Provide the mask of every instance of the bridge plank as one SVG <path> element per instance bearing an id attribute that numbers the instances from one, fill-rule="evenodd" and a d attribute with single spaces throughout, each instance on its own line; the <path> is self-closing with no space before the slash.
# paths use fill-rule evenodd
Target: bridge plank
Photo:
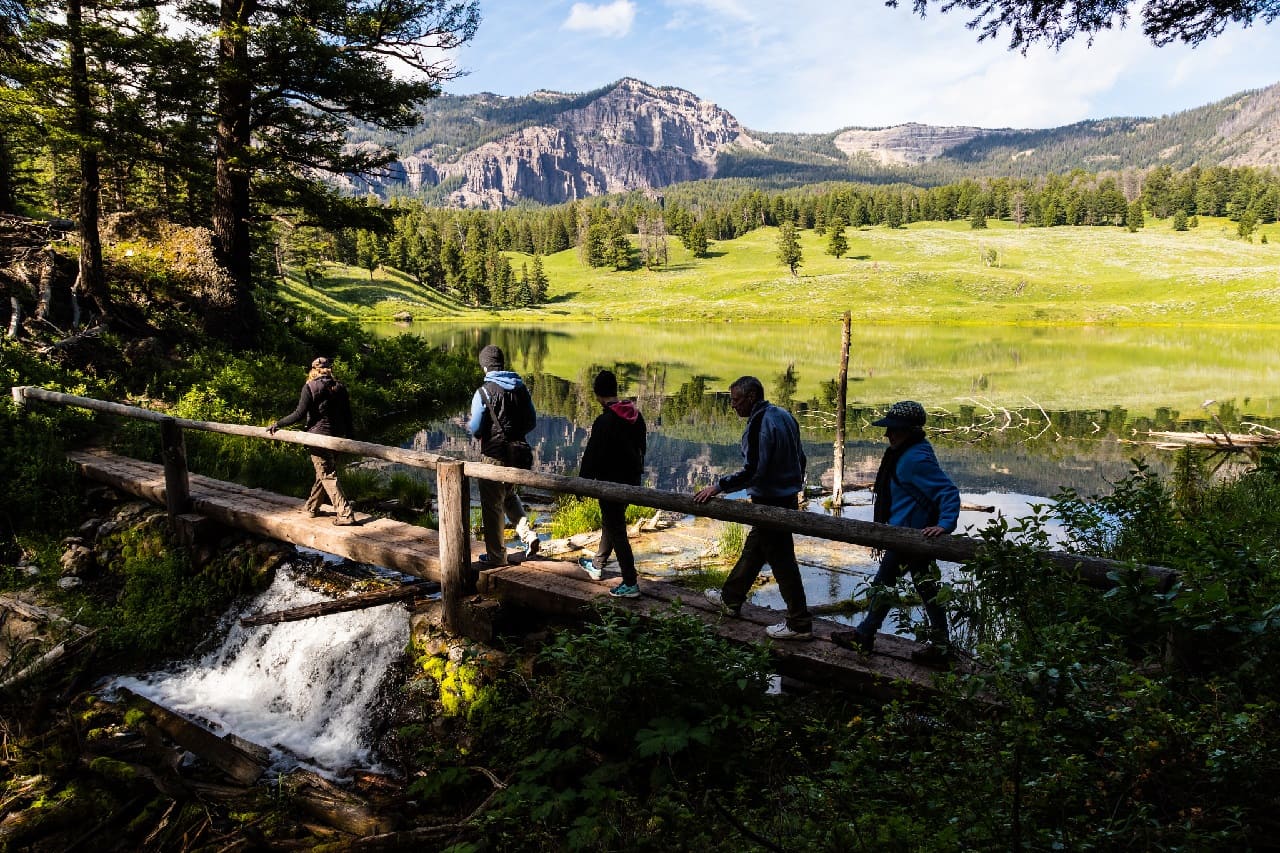
<path id="1" fill-rule="evenodd" d="M 591 582 L 575 564 L 546 560 L 534 560 L 482 573 L 481 588 L 495 594 L 505 602 L 562 617 L 580 617 L 584 611 L 601 604 L 628 609 L 648 618 L 662 618 L 677 602 L 681 610 L 709 624 L 719 637 L 741 644 L 758 644 L 765 640 L 764 627 L 784 620 L 782 611 L 745 604 L 740 618 L 723 616 L 700 594 L 672 584 L 647 580 L 642 583 L 640 599 L 612 599 L 607 595 L 612 583 Z M 829 643 L 830 632 L 849 628 L 832 620 L 814 619 L 814 642 L 775 641 L 771 649 L 779 673 L 817 685 L 851 689 L 883 700 L 930 694 L 939 671 L 911 662 L 909 653 L 923 645 L 890 634 L 878 634 L 875 654 L 862 656 Z"/>

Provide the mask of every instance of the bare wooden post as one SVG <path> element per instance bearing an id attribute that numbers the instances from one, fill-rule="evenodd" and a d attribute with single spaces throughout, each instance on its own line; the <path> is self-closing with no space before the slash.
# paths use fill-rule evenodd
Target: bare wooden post
<path id="1" fill-rule="evenodd" d="M 170 522 L 175 524 L 178 516 L 188 512 L 190 508 L 190 489 L 184 439 L 182 429 L 173 418 L 165 417 L 160 422 L 161 440 L 162 446 L 161 450 L 165 474 L 166 504 Z"/>
<path id="2" fill-rule="evenodd" d="M 20 409 L 24 407 L 26 402 L 25 391 L 25 386 L 15 386 L 11 388 L 11 395 L 15 406 Z"/>
<path id="3" fill-rule="evenodd" d="M 437 492 L 443 627 L 451 633 L 459 633 L 462 626 L 461 606 L 465 590 L 466 574 L 470 567 L 471 549 L 469 539 L 470 496 L 468 482 L 463 472 L 465 463 L 458 461 L 441 461 L 437 467 Z"/>
<path id="4" fill-rule="evenodd" d="M 843 479 L 847 398 L 848 363 L 851 338 L 851 314 L 847 310 L 843 315 L 842 337 L 839 374 L 837 385 L 836 418 L 836 432 L 834 448 L 832 506 L 835 513 L 840 516 L 843 498 Z"/>

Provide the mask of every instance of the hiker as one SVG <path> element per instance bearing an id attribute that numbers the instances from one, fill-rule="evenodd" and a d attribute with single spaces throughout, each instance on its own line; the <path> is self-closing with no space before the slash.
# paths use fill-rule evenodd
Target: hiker
<path id="1" fill-rule="evenodd" d="M 536 413 L 529 391 L 518 374 L 505 369 L 505 355 L 500 347 L 490 344 L 481 349 L 478 362 L 485 372 L 484 382 L 473 395 L 468 429 L 472 436 L 480 440 L 482 461 L 490 464 L 526 469 L 532 469 L 533 452 L 525 437 L 536 425 Z M 480 479 L 479 491 L 486 552 L 479 561 L 487 567 L 506 566 L 509 562 L 504 535 L 504 517 L 515 524 L 517 534 L 523 543 L 525 557 L 535 556 L 541 547 L 539 537 L 529 524 L 524 507 L 513 484 Z"/>
<path id="2" fill-rule="evenodd" d="M 738 472 L 720 478 L 716 484 L 703 488 L 694 495 L 695 502 L 704 503 L 719 494 L 747 489 L 752 503 L 791 509 L 798 509 L 798 496 L 803 489 L 807 461 L 800 440 L 798 424 L 789 412 L 766 401 L 762 384 L 756 377 L 742 376 L 730 387 L 730 403 L 735 412 L 747 421 L 741 441 L 741 449 L 744 465 Z M 752 526 L 747 536 L 740 556 L 721 590 L 709 590 L 704 594 L 727 614 L 737 616 L 764 564 L 770 565 L 787 607 L 786 621 L 767 627 L 766 634 L 775 640 L 812 640 L 812 623 L 790 531 Z"/>
<path id="3" fill-rule="evenodd" d="M 594 421 L 580 464 L 579 477 L 639 486 L 641 482 L 647 443 L 645 419 L 631 401 L 619 399 L 617 377 L 611 370 L 601 370 L 593 380 L 593 391 L 604 410 Z M 585 556 L 579 559 L 579 564 L 593 580 L 601 580 L 604 568 L 611 554 L 616 554 L 622 577 L 621 583 L 610 590 L 610 596 L 617 598 L 637 598 L 640 594 L 633 554 L 627 535 L 626 520 L 627 503 L 600 499 L 601 537 L 594 557 Z"/>
<path id="4" fill-rule="evenodd" d="M 874 522 L 919 529 L 925 539 L 933 538 L 955 531 L 961 504 L 959 490 L 941 468 L 931 444 L 926 440 L 923 428 L 926 421 L 925 409 L 916 401 L 901 401 L 892 405 L 884 417 L 872 423 L 884 427 L 889 446 L 885 452 L 874 484 Z M 926 664 L 944 664 L 951 658 L 946 612 L 937 602 L 941 577 L 936 562 L 930 558 L 887 550 L 883 554 L 873 585 L 868 612 L 853 631 L 835 632 L 830 636 L 833 642 L 842 647 L 867 653 L 873 650 L 876 634 L 891 608 L 892 590 L 904 572 L 910 572 L 914 586 L 921 598 L 929 623 L 928 646 L 911 654 L 914 661 Z"/>
<path id="5" fill-rule="evenodd" d="M 352 422 L 349 396 L 345 385 L 334 377 L 331 360 L 326 357 L 317 357 L 312 361 L 307 380 L 302 387 L 298 405 L 292 413 L 268 426 L 266 431 L 272 435 L 279 429 L 296 423 L 306 418 L 306 432 L 348 439 L 352 434 Z M 334 526 L 347 526 L 357 524 L 355 514 L 342 491 L 337 478 L 337 455 L 334 451 L 318 448 L 309 448 L 316 479 L 303 508 L 309 517 L 318 517 L 326 497 L 335 510 Z"/>

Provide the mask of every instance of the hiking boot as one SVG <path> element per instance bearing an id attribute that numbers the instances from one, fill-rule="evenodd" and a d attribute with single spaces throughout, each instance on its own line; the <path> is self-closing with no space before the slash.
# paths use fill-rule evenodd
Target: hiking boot
<path id="1" fill-rule="evenodd" d="M 704 591 L 704 597 L 718 608 L 719 612 L 725 615 L 731 616 L 737 618 L 740 614 L 740 605 L 736 606 L 730 606 L 725 603 L 723 599 L 722 591 L 718 589 L 709 589 Z"/>
<path id="2" fill-rule="evenodd" d="M 593 558 L 589 557 L 582 557 L 577 560 L 579 566 L 585 571 L 590 579 L 594 581 L 598 581 L 602 580 L 603 574 L 603 570 L 595 565 Z"/>
<path id="3" fill-rule="evenodd" d="M 874 634 L 865 634 L 856 630 L 834 632 L 829 636 L 832 643 L 842 648 L 864 654 L 872 653 L 875 640 Z"/>
<path id="4" fill-rule="evenodd" d="M 345 517 L 336 517 L 332 522 L 334 526 L 355 526 L 360 524 L 360 521 L 353 515 Z"/>
<path id="5" fill-rule="evenodd" d="M 910 656 L 912 661 L 925 666 L 945 668 L 950 666 L 952 659 L 952 653 L 949 644 L 929 644 L 923 648 L 912 651 Z"/>
<path id="6" fill-rule="evenodd" d="M 610 596 L 614 598 L 640 598 L 640 591 L 637 584 L 627 584 L 623 583 L 616 586 L 610 590 Z"/>
<path id="7" fill-rule="evenodd" d="M 796 631 L 792 629 L 784 622 L 766 628 L 765 632 L 769 638 L 776 640 L 799 641 L 809 641 L 813 639 L 813 635 L 811 631 Z"/>
<path id="8" fill-rule="evenodd" d="M 312 509 L 304 507 L 303 511 L 305 515 L 309 518 L 317 518 L 322 516 L 325 514 L 319 509 Z"/>

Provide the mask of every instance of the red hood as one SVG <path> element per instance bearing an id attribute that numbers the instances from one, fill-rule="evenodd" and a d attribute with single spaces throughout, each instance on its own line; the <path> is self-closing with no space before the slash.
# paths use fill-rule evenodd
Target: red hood
<path id="1" fill-rule="evenodd" d="M 640 414 L 638 410 L 632 402 L 628 400 L 621 400 L 607 404 L 605 407 L 629 423 L 635 423 L 638 419 Z"/>

